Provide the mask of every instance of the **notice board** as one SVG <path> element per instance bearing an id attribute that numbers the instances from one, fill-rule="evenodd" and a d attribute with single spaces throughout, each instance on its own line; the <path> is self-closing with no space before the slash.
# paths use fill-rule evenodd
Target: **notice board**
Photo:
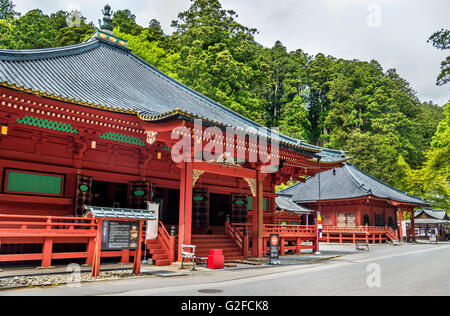
<path id="1" fill-rule="evenodd" d="M 102 250 L 106 251 L 109 250 L 123 250 L 127 249 L 132 250 L 137 250 L 139 243 L 139 229 L 140 227 L 139 222 L 119 221 L 103 221 L 102 234 Z"/>

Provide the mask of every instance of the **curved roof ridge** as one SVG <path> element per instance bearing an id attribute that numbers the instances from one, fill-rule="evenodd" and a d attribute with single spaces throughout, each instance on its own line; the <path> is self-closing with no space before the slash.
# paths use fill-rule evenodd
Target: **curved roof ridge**
<path id="1" fill-rule="evenodd" d="M 369 194 L 371 193 L 371 189 L 370 188 L 366 189 L 365 186 L 365 184 L 359 179 L 357 177 L 350 169 L 351 165 L 352 167 L 353 165 L 349 163 L 344 163 L 344 169 L 346 173 L 356 186 L 358 189 L 364 191 L 364 193 Z"/>
<path id="2" fill-rule="evenodd" d="M 82 53 L 88 51 L 97 47 L 100 42 L 99 40 L 94 41 L 85 42 L 78 44 L 71 45 L 59 47 L 50 48 L 34 49 L 18 50 L 0 49 L 0 60 L 11 60 L 13 61 L 22 60 L 25 58 L 28 60 L 35 60 L 53 58 L 70 55 Z"/>
<path id="3" fill-rule="evenodd" d="M 202 94 L 191 88 L 179 81 L 169 76 L 165 73 L 130 51 L 129 55 L 136 60 L 153 71 L 157 74 L 163 79 L 176 85 L 183 89 L 187 93 L 188 93 L 200 100 L 200 101 L 207 102 L 223 110 L 232 115 L 234 115 L 243 120 L 248 124 L 252 125 L 257 128 L 261 128 L 265 131 L 267 131 L 267 136 L 270 137 L 274 136 L 279 138 L 281 140 L 285 140 L 314 149 L 321 150 L 321 151 L 325 149 L 317 146 L 315 146 L 279 133 L 274 132 L 269 128 L 246 117 L 232 110 L 221 104 Z"/>
<path id="4" fill-rule="evenodd" d="M 149 114 L 156 114 L 173 113 L 175 107 L 182 108 L 189 117 L 203 117 L 207 120 L 224 126 L 230 126 L 248 134 L 254 134 L 280 142 L 280 144 L 300 151 L 304 150 L 306 154 L 323 163 L 339 163 L 348 159 L 343 152 L 324 148 L 298 140 L 271 129 L 244 116 L 200 93 L 168 75 L 135 54 L 129 49 L 115 44 L 97 37 L 92 37 L 88 41 L 78 44 L 62 47 L 25 50 L 0 50 L 0 60 L 8 73 L 2 76 L 0 71 L 0 83 L 4 82 L 6 87 L 33 92 L 46 92 L 43 96 L 54 97 L 59 100 L 65 97 L 69 101 L 79 105 L 92 104 L 101 109 L 136 114 L 144 121 Z M 138 78 L 154 77 L 159 79 L 147 87 L 139 83 L 133 84 L 131 88 L 127 89 L 126 83 L 118 83 L 118 89 L 111 98 L 103 93 L 97 94 L 93 93 L 94 88 L 80 91 L 81 85 L 67 87 L 71 83 L 62 83 L 56 86 L 49 78 L 57 76 L 61 73 L 72 80 L 76 77 L 73 72 L 77 62 L 84 63 L 82 70 L 87 75 L 86 82 L 94 83 L 95 69 L 104 74 L 107 62 L 103 62 L 101 52 L 96 49 L 107 49 L 128 57 L 130 61 L 104 53 L 120 63 L 110 67 L 120 67 L 126 65 L 133 68 L 132 62 L 147 70 L 149 74 L 143 73 Z M 36 62 L 44 69 L 48 69 L 48 73 L 44 75 L 39 75 L 30 82 L 26 76 L 17 75 L 33 68 Z M 139 69 L 129 70 L 124 77 L 124 81 L 133 79 Z M 128 103 L 121 100 L 120 92 L 129 97 Z M 111 80 L 108 76 L 103 82 L 103 86 L 111 84 Z M 91 70 L 85 65 L 96 64 Z M 59 66 L 55 69 L 52 65 L 57 62 Z M 66 59 L 56 61 L 60 56 Z M 113 75 L 117 74 L 118 70 L 114 69 Z M 315 156 L 310 153 L 321 153 Z M 63 67 L 64 63 L 71 67 Z M 206 112 L 201 108 L 204 104 Z M 78 57 L 69 60 L 73 56 Z"/>
<path id="5" fill-rule="evenodd" d="M 295 195 L 293 194 L 286 193 L 286 191 L 291 190 L 293 190 L 303 182 L 300 181 L 296 183 L 295 184 L 280 191 L 276 192 L 277 194 L 284 195 L 293 195 L 291 196 Z"/>
<path id="6" fill-rule="evenodd" d="M 424 202 L 426 202 L 425 200 L 421 198 L 410 194 L 406 192 L 400 190 L 384 182 L 365 172 L 354 165 L 346 162 L 345 165 L 348 165 L 355 169 L 359 172 L 363 174 L 378 183 L 389 188 L 396 192 L 400 194 L 411 198 L 420 200 Z M 376 194 L 371 193 L 374 195 Z"/>

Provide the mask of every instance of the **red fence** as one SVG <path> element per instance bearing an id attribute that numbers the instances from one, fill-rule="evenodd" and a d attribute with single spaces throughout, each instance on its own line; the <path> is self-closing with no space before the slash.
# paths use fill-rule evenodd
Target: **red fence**
<path id="1" fill-rule="evenodd" d="M 308 226 L 304 225 L 281 225 L 276 224 L 272 225 L 264 225 L 263 240 L 264 253 L 268 254 L 270 250 L 270 234 L 278 234 L 280 238 L 280 254 L 285 254 L 288 252 L 301 253 L 302 250 L 313 250 L 313 252 L 317 252 L 319 247 L 317 226 L 313 225 Z M 246 227 L 249 234 L 248 239 L 251 239 L 251 225 L 247 224 L 232 224 L 229 226 L 233 227 L 239 236 L 243 236 L 244 227 Z"/>
<path id="2" fill-rule="evenodd" d="M 328 242 L 335 242 L 344 243 L 349 242 L 354 243 L 363 241 L 369 243 L 384 243 L 390 240 L 398 240 L 398 231 L 390 227 L 361 226 L 323 226 L 323 236 L 321 241 Z"/>
<path id="3" fill-rule="evenodd" d="M 318 252 L 319 248 L 318 241 L 318 235 L 317 226 L 313 225 L 305 226 L 307 225 L 264 225 L 264 240 L 263 244 L 265 253 L 269 252 L 270 248 L 270 234 L 278 234 L 280 238 L 280 254 L 283 255 L 290 251 L 295 253 L 300 254 L 302 250 L 311 250 L 314 252 Z"/>
<path id="4" fill-rule="evenodd" d="M 231 237 L 237 246 L 241 249 L 243 258 L 248 260 L 249 252 L 249 243 L 248 230 L 246 230 L 246 225 L 231 224 L 227 221 L 225 224 L 225 234 Z M 247 233 L 244 232 L 247 231 Z"/>
<path id="5" fill-rule="evenodd" d="M 51 266 L 52 260 L 63 259 L 86 259 L 86 264 L 92 264 L 93 260 L 98 227 L 97 221 L 92 218 L 55 217 L 37 216 L 0 215 L 0 262 L 41 261 L 42 268 Z M 113 251 L 101 252 L 101 257 L 121 257 L 121 263 L 129 263 L 129 257 L 137 255 L 135 251 L 123 250 L 121 251 Z M 76 245 L 77 251 L 71 252 L 64 252 L 65 249 L 74 249 L 69 245 Z M 56 245 L 60 247 L 63 251 L 59 252 L 54 249 Z"/>

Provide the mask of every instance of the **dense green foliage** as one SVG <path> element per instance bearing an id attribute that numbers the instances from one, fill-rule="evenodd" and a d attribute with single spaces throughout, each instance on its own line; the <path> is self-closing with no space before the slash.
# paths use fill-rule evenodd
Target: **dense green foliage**
<path id="1" fill-rule="evenodd" d="M 96 30 L 92 24 L 86 24 L 85 19 L 81 17 L 80 27 L 69 27 L 68 20 L 70 13 L 62 11 L 59 11 L 49 16 L 42 13 L 42 11 L 35 9 L 15 19 L 4 20 L 0 20 L 0 48 L 21 49 L 31 49 L 64 46 L 81 43 Z"/>
<path id="2" fill-rule="evenodd" d="M 257 30 L 238 24 L 236 12 L 222 9 L 219 0 L 192 0 L 191 7 L 172 22 L 173 34 L 165 35 L 157 19 L 151 19 L 147 26 L 138 25 L 134 14 L 128 10 L 116 11 L 113 17 L 115 35 L 128 41 L 130 49 L 138 56 L 192 88 L 243 115 L 269 127 L 277 127 L 287 135 L 326 147 L 345 150 L 353 157 L 352 163 L 376 177 L 396 187 L 433 200 L 436 206 L 448 206 L 449 160 L 449 105 L 444 116 L 442 107 L 419 100 L 407 81 L 401 78 L 394 69 L 385 70 L 377 61 L 344 60 L 322 54 L 311 56 L 300 49 L 290 52 L 278 41 L 270 48 L 265 48 L 254 40 Z M 4 18 L 0 21 L 0 47 L 17 49 L 53 47 L 80 43 L 95 31 L 93 24 L 87 24 L 83 18 L 79 27 L 68 27 L 67 18 L 69 13 L 60 11 L 49 16 L 36 9 L 18 17 L 10 5 L 0 13 Z M 429 38 L 438 49 L 449 49 L 449 31 L 442 30 Z M 443 62 L 443 72 L 438 79 L 439 85 L 449 82 L 449 60 Z M 1 0 L 1 4 L 9 2 Z"/>
<path id="3" fill-rule="evenodd" d="M 450 49 L 450 30 L 443 29 L 440 31 L 435 33 L 430 37 L 428 41 L 431 41 L 436 48 L 444 50 L 446 49 Z M 437 85 L 443 85 L 450 82 L 450 55 L 441 63 L 441 70 L 442 70 L 437 79 Z"/>
<path id="4" fill-rule="evenodd" d="M 14 18 L 18 16 L 18 13 L 14 11 L 15 5 L 9 0 L 0 0 L 0 20 L 9 20 Z"/>

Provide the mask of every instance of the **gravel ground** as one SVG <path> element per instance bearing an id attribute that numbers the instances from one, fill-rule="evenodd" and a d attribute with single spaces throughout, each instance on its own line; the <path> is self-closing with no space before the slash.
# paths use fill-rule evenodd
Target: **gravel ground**
<path id="1" fill-rule="evenodd" d="M 0 279 L 0 289 L 6 289 L 27 287 L 44 286 L 56 286 L 66 284 L 75 284 L 80 282 L 84 282 L 95 281 L 91 276 L 91 273 L 81 273 L 79 274 L 65 274 L 51 275 L 29 276 L 20 276 L 5 278 Z M 133 275 L 131 270 L 122 271 L 101 272 L 99 277 L 95 280 L 115 280 L 119 279 L 137 277 Z"/>

